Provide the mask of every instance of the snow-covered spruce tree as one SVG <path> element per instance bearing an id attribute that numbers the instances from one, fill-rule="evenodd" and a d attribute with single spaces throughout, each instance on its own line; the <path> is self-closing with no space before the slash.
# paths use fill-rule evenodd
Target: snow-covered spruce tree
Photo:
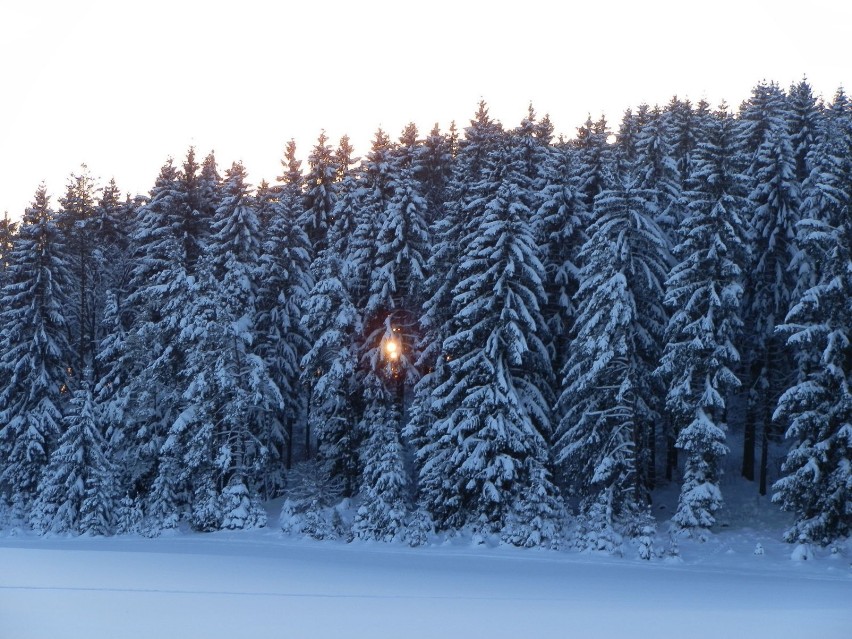
<path id="1" fill-rule="evenodd" d="M 360 447 L 361 479 L 361 503 L 353 522 L 353 533 L 357 538 L 390 541 L 401 539 L 404 533 L 409 481 L 404 465 L 403 448 L 400 435 L 402 427 L 403 408 L 400 404 L 401 396 L 387 388 L 387 383 L 377 372 L 369 371 L 362 381 L 361 388 L 364 398 L 365 409 L 358 425 L 363 440 Z M 402 383 L 403 370 L 396 370 L 394 374 L 400 377 L 398 384 Z"/>
<path id="2" fill-rule="evenodd" d="M 210 237 L 212 220 L 220 198 L 221 179 L 218 173 L 214 154 L 210 152 L 200 167 L 196 161 L 194 147 L 190 147 L 182 165 L 181 182 L 185 196 L 184 206 L 179 209 L 181 215 L 173 221 L 175 235 L 181 239 L 188 272 L 194 273 Z"/>
<path id="3" fill-rule="evenodd" d="M 792 445 L 782 469 L 783 475 L 774 486 L 773 500 L 796 515 L 796 522 L 785 534 L 787 541 L 825 544 L 852 534 L 852 483 L 850 469 L 852 454 L 852 332 L 849 319 L 852 314 L 852 155 L 852 114 L 842 94 L 838 94 L 821 140 L 809 160 L 814 165 L 805 187 L 804 210 L 806 214 L 797 225 L 799 244 L 818 268 L 816 283 L 796 300 L 779 331 L 797 355 L 802 371 L 798 380 L 781 396 L 774 418 L 789 426 L 786 434 Z"/>
<path id="4" fill-rule="evenodd" d="M 453 332 L 454 315 L 451 306 L 453 288 L 460 281 L 459 266 L 466 237 L 473 233 L 477 222 L 467 213 L 467 206 L 477 197 L 472 186 L 483 180 L 491 168 L 488 159 L 496 150 L 504 135 L 501 124 L 492 119 L 484 102 L 480 102 L 477 112 L 466 129 L 464 139 L 458 142 L 458 155 L 452 165 L 452 174 L 446 189 L 446 199 L 438 217 L 433 220 L 430 229 L 432 248 L 427 266 L 426 295 L 419 321 L 421 333 L 420 358 L 416 365 L 423 375 L 416 387 L 405 434 L 416 452 L 417 463 L 420 469 L 427 459 L 437 454 L 427 434 L 437 416 L 434 410 L 433 392 L 440 385 L 446 382 L 450 375 L 443 349 L 444 340 Z"/>
<path id="5" fill-rule="evenodd" d="M 508 133 L 508 140 L 512 147 L 514 158 L 514 169 L 524 180 L 527 193 L 525 201 L 529 209 L 534 212 L 538 210 L 541 204 L 540 198 L 545 184 L 546 161 L 549 155 L 553 132 L 553 127 L 547 115 L 540 122 L 531 103 L 526 115 L 518 126 Z"/>
<path id="6" fill-rule="evenodd" d="M 348 262 L 350 231 L 355 225 L 354 193 L 357 188 L 354 178 L 350 175 L 343 182 L 351 188 L 339 201 L 329 244 L 312 262 L 310 271 L 314 285 L 305 301 L 301 322 L 302 329 L 311 339 L 311 347 L 302 359 L 302 382 L 308 389 L 308 412 L 304 455 L 310 459 L 312 446 L 316 443 L 317 462 L 332 480 L 340 482 L 344 497 L 354 497 L 358 488 L 358 438 L 355 429 L 358 418 L 358 399 L 354 377 L 358 359 L 357 336 L 361 334 L 361 318 L 352 301 L 348 276 L 353 266 Z"/>
<path id="7" fill-rule="evenodd" d="M 441 216 L 444 203 L 447 198 L 447 190 L 452 174 L 453 158 L 457 148 L 457 140 L 454 125 L 447 134 L 442 134 L 437 123 L 424 140 L 420 155 L 420 173 L 419 177 L 424 197 L 427 203 L 426 223 L 430 226 Z"/>
<path id="8" fill-rule="evenodd" d="M 113 179 L 104 189 L 96 210 L 93 222 L 96 243 L 93 254 L 94 300 L 97 318 L 97 347 L 92 368 L 93 382 L 93 394 L 97 413 L 96 420 L 101 426 L 112 450 L 119 451 L 122 459 L 114 460 L 121 469 L 131 469 L 135 460 L 123 456 L 130 452 L 127 438 L 135 422 L 127 390 L 133 375 L 146 360 L 141 349 L 132 347 L 127 337 L 134 315 L 127 301 L 134 264 L 130 245 L 138 202 L 120 199 L 121 194 Z M 122 491 L 129 491 L 128 473 L 122 472 L 116 476 L 116 481 L 123 486 Z"/>
<path id="9" fill-rule="evenodd" d="M 124 442 L 121 448 L 133 463 L 122 471 L 126 476 L 121 480 L 134 492 L 145 496 L 146 530 L 155 533 L 167 519 L 172 528 L 183 505 L 173 500 L 182 501 L 177 474 L 166 476 L 166 469 L 175 474 L 181 465 L 160 452 L 168 430 L 184 407 L 179 376 L 186 366 L 186 351 L 179 347 L 180 330 L 194 294 L 194 279 L 190 273 L 183 235 L 177 233 L 185 213 L 188 194 L 180 172 L 170 159 L 162 168 L 147 203 L 138 210 L 131 241 L 133 264 L 128 295 L 121 307 L 121 320 L 128 322 L 126 338 L 114 347 L 124 350 L 123 354 L 116 353 L 126 367 L 113 397 L 101 406 L 115 416 L 123 416 L 126 421 L 112 421 L 108 427 L 112 432 L 120 428 L 124 433 L 110 432 L 110 441 L 119 436 Z"/>
<path id="10" fill-rule="evenodd" d="M 65 314 L 68 325 L 69 340 L 75 350 L 75 358 L 69 362 L 71 376 L 78 377 L 84 369 L 92 367 L 97 344 L 97 311 L 95 307 L 94 276 L 96 189 L 94 181 L 86 166 L 82 165 L 80 174 L 70 176 L 64 197 L 60 198 L 61 207 L 56 216 L 57 227 L 62 235 L 70 276 Z"/>
<path id="11" fill-rule="evenodd" d="M 702 128 L 711 117 L 709 111 L 709 105 L 703 101 L 694 107 L 688 99 L 681 100 L 677 96 L 673 96 L 663 111 L 662 119 L 666 137 L 671 148 L 671 156 L 675 161 L 675 171 L 680 179 L 680 191 L 685 189 L 687 180 L 694 170 L 695 154 L 699 140 L 704 135 Z"/>
<path id="12" fill-rule="evenodd" d="M 639 132 L 648 122 L 651 116 L 651 108 L 645 103 L 641 103 L 635 113 L 629 107 L 624 113 L 616 135 L 616 142 L 615 150 L 616 163 L 620 166 L 631 166 L 636 162 L 638 136 Z"/>
<path id="13" fill-rule="evenodd" d="M 551 148 L 547 155 L 543 169 L 544 185 L 539 196 L 541 204 L 531 222 L 540 248 L 546 276 L 544 287 L 547 294 L 547 303 L 541 308 L 551 341 L 548 345 L 553 370 L 559 372 L 566 362 L 571 330 L 576 312 L 575 295 L 578 288 L 579 263 L 578 258 L 580 249 L 586 240 L 585 229 L 588 224 L 588 214 L 579 191 L 579 180 L 572 168 L 573 154 L 569 146 L 563 143 Z"/>
<path id="14" fill-rule="evenodd" d="M 357 534 L 362 537 L 393 538 L 400 536 L 409 484 L 404 468 L 401 436 L 406 390 L 412 388 L 420 378 L 415 363 L 418 359 L 418 343 L 417 320 L 421 314 L 429 240 L 425 219 L 427 206 L 415 176 L 419 169 L 416 128 L 410 124 L 404 131 L 390 167 L 391 194 L 380 219 L 381 226 L 375 238 L 374 257 L 369 284 L 369 295 L 363 314 L 363 333 L 359 350 L 361 375 L 359 382 L 364 389 L 364 409 L 358 427 L 364 441 L 361 454 L 362 475 L 360 488 L 365 502 L 356 519 Z"/>
<path id="15" fill-rule="evenodd" d="M 590 115 L 586 122 L 578 128 L 576 138 L 570 142 L 576 150 L 576 160 L 574 168 L 579 179 L 579 189 L 587 209 L 592 212 L 595 197 L 609 186 L 608 181 L 615 158 L 613 148 L 608 142 L 608 138 L 611 133 L 605 118 L 601 117 L 597 122 L 593 122 Z"/>
<path id="16" fill-rule="evenodd" d="M 0 290 L 5 285 L 8 272 L 11 265 L 11 253 L 13 245 L 13 240 L 17 232 L 18 224 L 11 221 L 7 210 L 2 220 L 0 220 Z"/>
<path id="17" fill-rule="evenodd" d="M 676 234 L 683 216 L 681 180 L 673 147 L 669 140 L 662 112 L 656 108 L 651 112 L 647 123 L 638 131 L 636 141 L 636 158 L 633 168 L 637 177 L 637 187 L 648 192 L 650 211 L 672 245 L 677 241 Z"/>
<path id="18" fill-rule="evenodd" d="M 69 274 L 63 247 L 45 188 L 42 184 L 36 192 L 32 205 L 26 210 L 10 253 L 7 279 L 0 295 L 0 435 L 0 483 L 12 507 L 13 519 L 24 519 L 35 496 L 38 481 L 60 434 L 69 363 L 72 355 L 67 339 L 67 326 L 64 315 Z"/>
<path id="19" fill-rule="evenodd" d="M 184 372 L 186 409 L 173 424 L 162 450 L 173 453 L 183 465 L 182 474 L 192 492 L 190 521 L 199 529 L 263 526 L 265 515 L 259 503 L 263 476 L 268 470 L 270 455 L 266 443 L 275 438 L 268 434 L 283 403 L 280 391 L 263 359 L 256 351 L 257 300 L 260 270 L 260 229 L 243 166 L 236 162 L 227 172 L 222 189 L 222 200 L 213 221 L 209 247 L 203 257 L 193 307 L 180 336 L 188 353 L 187 366 Z"/>
<path id="20" fill-rule="evenodd" d="M 788 100 L 789 110 L 787 118 L 787 123 L 796 164 L 796 180 L 802 184 L 810 175 L 813 167 L 809 158 L 811 151 L 817 143 L 821 133 L 825 114 L 823 106 L 815 95 L 806 77 L 797 83 L 792 84 L 788 92 Z"/>
<path id="21" fill-rule="evenodd" d="M 743 269 L 748 264 L 748 244 L 743 213 L 748 210 L 744 197 L 747 182 L 736 166 L 736 135 L 733 118 L 723 109 L 709 126 L 706 139 L 700 138 L 693 157 L 693 187 L 688 194 L 690 203 L 680 233 L 682 240 L 673 250 L 678 261 L 666 281 L 666 304 L 672 312 L 666 333 L 665 351 L 658 371 L 668 383 L 667 410 L 673 417 L 677 448 L 687 452 L 677 512 L 673 516 L 674 526 L 689 533 L 704 531 L 714 524 L 714 514 L 723 504 L 719 484 L 722 457 L 727 453 L 726 436 L 727 395 L 741 384 L 733 371 L 740 358 L 736 346 L 742 326 L 741 308 Z"/>
<path id="22" fill-rule="evenodd" d="M 55 449 L 51 452 L 48 464 L 38 484 L 38 495 L 34 503 L 30 518 L 33 528 L 40 533 L 64 533 L 68 532 L 97 535 L 105 535 L 111 532 L 113 511 L 116 504 L 113 488 L 112 465 L 107 456 L 107 444 L 96 422 L 91 390 L 88 382 L 84 381 L 82 388 L 74 392 L 64 423 L 64 429 Z"/>
<path id="23" fill-rule="evenodd" d="M 794 365 L 784 348 L 782 337 L 775 332 L 791 305 L 792 295 L 796 287 L 796 275 L 790 268 L 798 254 L 795 226 L 800 214 L 800 190 L 795 174 L 795 159 L 784 121 L 773 121 L 766 131 L 766 135 L 755 156 L 752 168 L 754 184 L 749 198 L 754 210 L 751 225 L 754 235 L 753 264 L 747 284 L 746 319 L 751 349 L 749 359 L 752 373 L 749 381 L 753 406 L 747 428 L 756 433 L 754 420 L 762 420 L 759 494 L 766 494 L 767 482 L 769 441 L 776 436 L 777 426 L 773 424 L 772 415 L 779 396 L 789 384 L 794 373 Z"/>
<path id="24" fill-rule="evenodd" d="M 584 547 L 617 552 L 622 532 L 639 532 L 636 523 L 643 519 L 648 500 L 646 459 L 656 417 L 651 373 L 659 357 L 660 339 L 667 319 L 662 308 L 663 295 L 662 286 L 666 273 L 666 239 L 648 212 L 649 193 L 635 189 L 629 177 L 618 177 L 614 187 L 603 192 L 595 199 L 595 222 L 589 229 L 590 237 L 582 249 L 577 319 L 557 409 L 561 415 L 554 452 L 570 490 L 578 498 L 585 531 L 579 542 Z"/>
<path id="25" fill-rule="evenodd" d="M 324 131 L 320 135 L 308 158 L 308 171 L 305 177 L 305 193 L 304 206 L 299 224 L 307 233 L 312 249 L 312 258 L 316 257 L 327 245 L 327 235 L 333 223 L 333 212 L 337 195 L 335 185 L 339 178 L 340 168 Z"/>
<path id="26" fill-rule="evenodd" d="M 339 253 L 346 258 L 346 274 L 348 286 L 354 303 L 359 310 L 364 309 L 371 294 L 370 289 L 372 274 L 378 245 L 376 238 L 385 218 L 387 209 L 394 194 L 395 148 L 387 133 L 380 128 L 376 133 L 370 150 L 359 167 L 358 184 L 355 194 L 355 227 L 344 252 Z M 336 239 L 339 240 L 342 229 L 336 229 Z M 337 248 L 342 251 L 342 242 L 338 241 Z"/>
<path id="27" fill-rule="evenodd" d="M 263 234 L 257 329 L 260 340 L 258 344 L 271 375 L 280 389 L 284 403 L 282 410 L 275 420 L 282 430 L 278 434 L 273 428 L 267 432 L 273 439 L 267 444 L 273 461 L 270 469 L 275 476 L 266 478 L 266 483 L 279 488 L 283 479 L 282 470 L 292 468 L 294 439 L 297 427 L 304 424 L 307 398 L 300 380 L 300 361 L 309 348 L 309 337 L 301 327 L 302 307 L 312 285 L 310 270 L 310 244 L 306 233 L 298 225 L 303 205 L 303 182 L 294 141 L 289 141 L 283 163 L 285 170 L 279 181 L 276 200 L 272 204 L 269 220 Z"/>
<path id="28" fill-rule="evenodd" d="M 520 177 L 513 169 L 512 156 L 498 151 L 487 161 L 490 169 L 473 189 L 477 196 L 469 199 L 465 211 L 473 222 L 461 243 L 462 253 L 451 301 L 452 331 L 443 342 L 441 357 L 445 359 L 448 376 L 432 393 L 432 409 L 438 416 L 427 432 L 427 443 L 421 452 L 421 499 L 443 529 L 468 527 L 480 535 L 498 533 L 506 542 L 521 546 L 544 545 L 555 539 L 561 517 L 557 490 L 550 479 L 548 441 L 551 429 L 549 404 L 549 359 L 541 335 L 545 328 L 539 307 L 546 300 L 542 284 L 544 273 L 531 228 Z"/>

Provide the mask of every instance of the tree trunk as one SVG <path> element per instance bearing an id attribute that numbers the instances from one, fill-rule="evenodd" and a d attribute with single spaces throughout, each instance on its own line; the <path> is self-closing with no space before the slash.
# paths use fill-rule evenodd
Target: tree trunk
<path id="1" fill-rule="evenodd" d="M 767 421 L 763 428 L 761 442 L 760 478 L 759 479 L 759 494 L 764 497 L 767 493 L 767 479 L 768 461 L 769 439 L 769 434 L 770 422 Z"/>
<path id="2" fill-rule="evenodd" d="M 750 481 L 754 481 L 755 473 L 755 462 L 756 426 L 756 400 L 750 393 L 744 426 L 743 452 L 742 469 L 742 476 Z"/>
<path id="3" fill-rule="evenodd" d="M 292 469 L 293 455 L 294 431 L 293 419 L 288 420 L 287 431 L 288 436 L 287 440 L 286 459 L 285 457 L 286 468 L 288 471 Z"/>
<path id="4" fill-rule="evenodd" d="M 677 449 L 675 445 L 676 440 L 673 434 L 669 433 L 666 438 L 667 453 L 665 478 L 669 481 L 673 480 L 673 475 L 678 463 L 678 458 Z"/>
<path id="5" fill-rule="evenodd" d="M 656 449 L 657 437 L 657 428 L 656 421 L 650 425 L 648 433 L 648 440 L 647 444 L 648 450 L 648 466 L 647 470 L 648 484 L 649 491 L 656 488 L 656 475 L 657 453 Z"/>

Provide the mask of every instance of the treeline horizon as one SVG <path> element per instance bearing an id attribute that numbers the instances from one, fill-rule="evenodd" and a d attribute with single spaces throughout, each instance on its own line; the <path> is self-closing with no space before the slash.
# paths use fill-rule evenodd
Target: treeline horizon
<path id="1" fill-rule="evenodd" d="M 466 530 L 521 546 L 570 544 L 617 553 L 630 541 L 647 557 L 655 524 L 650 512 L 652 490 L 675 481 L 681 492 L 670 526 L 677 534 L 706 536 L 724 500 L 719 481 L 733 430 L 744 477 L 796 516 L 786 540 L 826 545 L 848 535 L 852 518 L 852 328 L 852 263 L 850 257 L 852 182 L 852 105 L 841 89 L 824 105 L 804 80 L 785 89 L 761 82 L 737 111 L 673 98 L 666 106 L 627 110 L 617 128 L 590 118 L 571 140 L 554 137 L 554 126 L 531 109 L 517 127 L 507 128 L 490 117 L 484 101 L 464 132 L 405 128 L 396 142 L 380 128 L 366 156 L 357 159 L 346 135 L 336 147 L 322 133 L 302 166 L 294 141 L 287 144 L 280 177 L 252 188 L 238 161 L 221 175 L 213 152 L 200 162 L 191 147 L 180 165 L 169 157 L 148 196 L 124 197 L 113 180 L 100 190 L 86 170 L 72 177 L 55 210 L 42 183 L 19 225 L 6 218 L 0 226 L 0 522 L 44 532 L 157 534 L 184 524 L 200 531 L 266 526 L 262 501 L 286 497 L 281 528 L 302 535 L 424 542 L 430 532 Z M 780 477 L 768 466 L 772 449 L 788 449 Z"/>

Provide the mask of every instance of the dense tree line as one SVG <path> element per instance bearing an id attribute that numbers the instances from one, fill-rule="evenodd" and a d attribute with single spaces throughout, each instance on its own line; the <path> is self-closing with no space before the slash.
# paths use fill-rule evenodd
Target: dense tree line
<path id="1" fill-rule="evenodd" d="M 180 165 L 168 159 L 147 197 L 123 198 L 114 182 L 100 190 L 86 170 L 72 177 L 55 210 L 42 184 L 18 226 L 6 218 L 0 225 L 0 482 L 4 523 L 53 532 L 155 534 L 185 524 L 199 531 L 264 526 L 264 501 L 285 496 L 281 526 L 303 534 L 421 542 L 431 530 L 493 535 L 519 546 L 553 545 L 570 532 L 579 546 L 612 550 L 652 534 L 651 492 L 665 481 L 681 487 L 673 528 L 699 537 L 713 527 L 724 498 L 719 482 L 732 428 L 742 443 L 742 474 L 796 517 L 787 539 L 824 544 L 850 534 L 852 514 L 852 105 L 841 90 L 824 105 L 804 80 L 785 91 L 772 82 L 759 84 L 737 112 L 674 98 L 663 107 L 628 109 L 617 130 L 589 119 L 571 140 L 555 138 L 552 123 L 532 110 L 511 130 L 491 118 L 484 102 L 462 134 L 434 129 L 424 137 L 410 124 L 396 141 L 379 129 L 367 155 L 357 159 L 347 137 L 334 147 L 323 133 L 301 166 L 294 143 L 287 144 L 279 179 L 252 188 L 239 162 L 220 174 L 213 153 L 200 162 L 191 148 Z M 772 477 L 768 453 L 783 440 L 789 451 L 779 477 Z"/>

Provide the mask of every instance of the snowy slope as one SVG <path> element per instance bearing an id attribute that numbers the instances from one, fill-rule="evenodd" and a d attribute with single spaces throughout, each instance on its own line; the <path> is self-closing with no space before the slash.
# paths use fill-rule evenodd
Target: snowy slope
<path id="1" fill-rule="evenodd" d="M 270 530 L 246 533 L 190 534 L 168 538 L 44 539 L 24 536 L 0 538 L 0 639 L 81 639 L 293 637 L 330 638 L 542 637 L 699 638 L 743 637 L 848 639 L 852 634 L 852 572 L 846 550 L 832 557 L 825 553 L 808 562 L 790 561 L 790 547 L 768 540 L 764 556 L 753 555 L 754 535 L 730 535 L 731 543 L 712 540 L 698 550 L 682 545 L 683 563 L 608 558 L 574 553 L 477 547 L 462 542 L 419 548 L 358 543 L 295 541 Z"/>

